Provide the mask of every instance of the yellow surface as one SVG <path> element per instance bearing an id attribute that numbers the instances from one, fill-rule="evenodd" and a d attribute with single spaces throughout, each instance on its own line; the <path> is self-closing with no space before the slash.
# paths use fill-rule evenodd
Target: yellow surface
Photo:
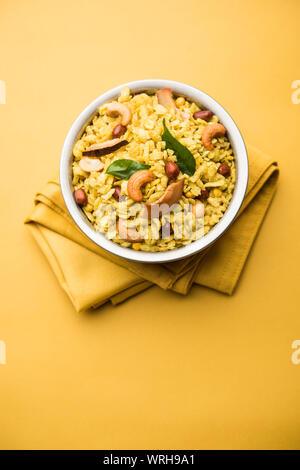
<path id="1" fill-rule="evenodd" d="M 83 1 L 0 0 L 0 79 L 7 83 L 7 103 L 0 106 L 1 194 L 1 292 L 0 339 L 7 344 L 7 365 L 0 365 L 0 448 L 107 448 L 111 449 L 158 448 L 300 448 L 300 365 L 291 363 L 292 342 L 300 337 L 299 292 L 299 187 L 300 169 L 299 140 L 300 104 L 292 104 L 292 82 L 300 78 L 299 22 L 300 1 L 168 1 Z M 154 288 L 115 308 L 108 305 L 93 314 L 76 314 L 22 221 L 30 210 L 35 191 L 57 172 L 60 150 L 69 125 L 85 105 L 102 92 L 120 83 L 134 79 L 159 77 L 179 80 L 201 88 L 222 103 L 235 119 L 247 141 L 279 160 L 281 169 L 280 185 L 234 297 L 228 297 L 203 288 L 194 288 L 186 298 Z"/>

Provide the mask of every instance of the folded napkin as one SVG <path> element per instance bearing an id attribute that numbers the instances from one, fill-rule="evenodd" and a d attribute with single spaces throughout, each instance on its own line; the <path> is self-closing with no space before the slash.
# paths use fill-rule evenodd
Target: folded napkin
<path id="1" fill-rule="evenodd" d="M 77 227 L 68 213 L 63 200 L 58 180 L 51 180 L 40 193 L 36 193 L 34 210 L 25 221 L 48 260 L 61 285 L 67 293 L 77 311 L 98 307 L 108 301 L 115 305 L 136 294 L 154 285 L 183 294 L 188 293 L 192 283 L 212 288 L 227 294 L 232 294 L 237 283 L 255 238 L 275 192 L 278 175 L 278 165 L 270 157 L 251 147 L 248 151 L 249 161 L 249 179 L 246 197 L 235 221 L 227 231 L 214 245 L 203 252 L 182 260 L 163 264 L 147 264 L 126 260 L 103 250 L 87 238 Z"/>

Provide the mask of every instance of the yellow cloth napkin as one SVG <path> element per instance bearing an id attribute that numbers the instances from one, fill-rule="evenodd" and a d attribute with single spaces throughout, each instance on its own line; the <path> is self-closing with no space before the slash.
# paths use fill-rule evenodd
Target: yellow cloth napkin
<path id="1" fill-rule="evenodd" d="M 89 240 L 77 227 L 68 213 L 63 200 L 58 180 L 50 181 L 43 190 L 36 195 L 34 208 L 31 214 L 25 221 L 48 260 L 60 283 L 69 296 L 77 311 L 98 307 L 109 300 L 114 305 L 156 284 L 164 289 L 169 289 L 185 295 L 193 283 L 209 287 L 227 294 L 232 294 L 258 231 L 274 194 L 278 177 L 278 165 L 270 157 L 251 147 L 248 151 L 250 172 L 246 198 L 235 221 L 223 236 L 210 248 L 204 252 L 176 262 L 161 264 L 145 264 L 126 260 L 105 251 Z"/>

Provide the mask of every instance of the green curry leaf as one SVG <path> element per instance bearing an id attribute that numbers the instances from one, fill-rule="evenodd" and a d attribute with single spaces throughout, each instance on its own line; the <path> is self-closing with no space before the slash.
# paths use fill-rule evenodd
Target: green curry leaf
<path id="1" fill-rule="evenodd" d="M 174 137 L 172 135 L 166 126 L 164 118 L 163 122 L 164 130 L 162 137 L 162 140 L 166 142 L 166 148 L 173 150 L 176 157 L 176 161 L 181 171 L 187 175 L 192 176 L 195 172 L 196 166 L 195 159 L 191 152 Z"/>
<path id="2" fill-rule="evenodd" d="M 115 161 L 110 164 L 106 171 L 107 174 L 113 175 L 121 179 L 123 179 L 128 180 L 132 174 L 140 170 L 147 169 L 151 168 L 150 167 L 149 165 L 146 165 L 131 159 L 120 159 Z"/>

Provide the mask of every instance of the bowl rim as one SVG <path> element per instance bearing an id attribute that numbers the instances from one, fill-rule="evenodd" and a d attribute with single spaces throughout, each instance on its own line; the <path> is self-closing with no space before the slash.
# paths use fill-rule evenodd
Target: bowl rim
<path id="1" fill-rule="evenodd" d="M 246 147 L 242 136 L 235 122 L 223 106 L 206 93 L 194 87 L 178 81 L 159 79 L 144 79 L 125 83 L 111 89 L 99 96 L 89 104 L 85 108 L 74 121 L 68 132 L 63 145 L 60 162 L 60 184 L 63 198 L 69 213 L 76 224 L 86 236 L 101 248 L 113 254 L 132 261 L 147 263 L 161 263 L 179 260 L 200 252 L 207 248 L 218 240 L 230 226 L 234 220 L 244 200 L 248 182 L 248 159 Z M 80 136 L 100 105 L 115 98 L 126 85 L 131 91 L 154 90 L 166 87 L 170 88 L 175 94 L 184 96 L 212 110 L 225 126 L 234 152 L 237 174 L 233 195 L 229 205 L 222 218 L 205 236 L 182 247 L 164 252 L 150 252 L 136 251 L 131 248 L 122 247 L 118 244 L 105 238 L 102 234 L 96 231 L 83 212 L 76 203 L 73 194 L 73 188 L 71 178 L 71 167 L 73 146 Z"/>

